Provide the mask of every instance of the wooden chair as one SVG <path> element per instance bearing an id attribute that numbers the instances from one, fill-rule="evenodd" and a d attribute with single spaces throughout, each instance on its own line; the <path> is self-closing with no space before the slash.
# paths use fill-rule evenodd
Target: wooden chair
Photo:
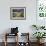
<path id="1" fill-rule="evenodd" d="M 21 33 L 21 36 L 24 36 L 22 37 L 26 36 L 27 42 L 26 41 L 26 46 L 30 46 L 29 37 L 29 33 Z"/>
<path id="2" fill-rule="evenodd" d="M 7 38 L 8 35 L 9 37 L 12 36 L 17 36 L 17 43 L 16 41 L 17 44 L 14 46 L 18 46 L 18 38 L 18 34 L 14 34 L 6 33 L 5 36 L 5 46 L 9 45 L 8 44 L 7 40 L 8 36 Z M 15 37 L 15 39 L 16 39 L 16 38 Z"/>

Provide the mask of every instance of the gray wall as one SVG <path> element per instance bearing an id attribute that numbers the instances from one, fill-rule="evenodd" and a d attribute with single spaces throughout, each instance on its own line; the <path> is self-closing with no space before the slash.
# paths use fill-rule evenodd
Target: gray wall
<path id="1" fill-rule="evenodd" d="M 36 24 L 36 0 L 0 0 L 0 34 L 2 34 L 6 32 L 10 32 L 9 28 L 13 27 L 17 27 L 15 26 L 19 27 L 19 32 L 26 32 L 24 33 L 29 32 L 30 33 L 30 37 L 32 37 L 32 31 L 33 33 L 31 26 L 32 24 Z M 10 7 L 26 7 L 26 20 L 10 20 Z M 0 38 L 1 38 L 1 37 L 0 36 Z"/>

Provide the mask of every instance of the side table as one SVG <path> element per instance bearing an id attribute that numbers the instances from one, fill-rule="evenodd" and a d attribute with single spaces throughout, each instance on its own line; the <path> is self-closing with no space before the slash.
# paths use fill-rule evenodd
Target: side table
<path id="1" fill-rule="evenodd" d="M 17 39 L 17 41 L 15 46 L 18 46 L 18 32 L 16 35 L 16 33 L 14 34 L 6 33 L 5 36 L 5 46 L 7 46 L 7 38 L 11 38 L 10 37 L 11 36 L 15 36 L 17 37 L 16 41 Z M 8 36 L 8 37 L 7 37 L 7 36 Z"/>

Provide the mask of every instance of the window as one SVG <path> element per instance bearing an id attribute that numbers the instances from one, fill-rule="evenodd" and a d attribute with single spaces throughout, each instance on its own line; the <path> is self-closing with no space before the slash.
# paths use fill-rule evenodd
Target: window
<path id="1" fill-rule="evenodd" d="M 46 0 L 38 0 L 37 3 L 37 15 L 40 17 L 46 17 Z"/>

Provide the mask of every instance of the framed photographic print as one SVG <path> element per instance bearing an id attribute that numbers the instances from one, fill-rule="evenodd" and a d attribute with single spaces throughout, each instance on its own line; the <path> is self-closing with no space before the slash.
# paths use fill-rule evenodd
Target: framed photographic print
<path id="1" fill-rule="evenodd" d="M 26 18 L 26 7 L 11 7 L 10 10 L 10 19 L 13 20 L 25 20 Z"/>

